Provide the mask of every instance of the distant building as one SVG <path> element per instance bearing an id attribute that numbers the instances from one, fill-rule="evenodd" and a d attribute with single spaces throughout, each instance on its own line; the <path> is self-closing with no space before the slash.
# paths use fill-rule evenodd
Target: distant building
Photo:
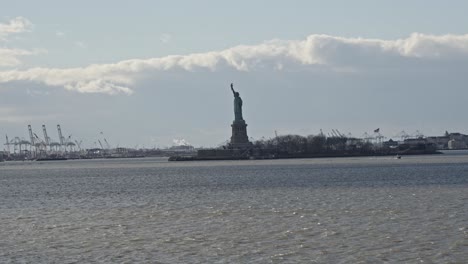
<path id="1" fill-rule="evenodd" d="M 428 142 L 435 144 L 437 149 L 448 149 L 448 143 L 450 139 L 450 137 L 446 136 L 434 136 L 430 137 L 427 137 Z"/>
<path id="2" fill-rule="evenodd" d="M 195 150 L 195 148 L 193 146 L 189 145 L 176 145 L 178 146 L 173 146 L 168 149 L 168 150 L 178 152 L 194 152 Z"/>
<path id="3" fill-rule="evenodd" d="M 381 144 L 383 144 L 383 147 L 394 148 L 398 146 L 398 141 L 395 141 L 391 139 L 387 141 L 385 141 Z"/>
<path id="4" fill-rule="evenodd" d="M 428 142 L 432 143 L 436 145 L 437 149 L 464 149 L 468 148 L 468 135 L 463 134 L 456 132 L 458 133 L 451 133 L 445 132 L 447 133 L 443 136 L 439 136 L 427 137 Z"/>
<path id="5" fill-rule="evenodd" d="M 452 139 L 448 141 L 448 149 L 466 149 L 467 147 L 467 145 L 465 141 L 458 140 Z"/>
<path id="6" fill-rule="evenodd" d="M 419 138 L 409 138 L 404 140 L 404 143 L 407 144 L 412 145 L 423 144 L 427 144 L 428 142 L 427 138 L 423 138 L 421 137 Z"/>

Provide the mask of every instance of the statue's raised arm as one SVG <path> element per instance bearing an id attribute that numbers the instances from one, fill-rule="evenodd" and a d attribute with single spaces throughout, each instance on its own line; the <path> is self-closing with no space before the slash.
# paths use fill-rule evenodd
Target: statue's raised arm
<path id="1" fill-rule="evenodd" d="M 233 87 L 233 83 L 231 83 L 231 89 L 234 95 L 235 95 L 235 91 Z"/>

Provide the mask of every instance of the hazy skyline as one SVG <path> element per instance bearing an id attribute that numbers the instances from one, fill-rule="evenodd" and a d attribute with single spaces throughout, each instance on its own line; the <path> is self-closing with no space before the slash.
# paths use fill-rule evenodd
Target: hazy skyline
<path id="1" fill-rule="evenodd" d="M 43 124 L 47 125 L 51 137 L 56 139 L 55 126 L 60 123 L 65 134 L 84 141 L 84 147 L 91 147 L 103 133 L 113 146 L 166 146 L 184 140 L 196 146 L 215 146 L 229 139 L 231 123 L 234 117 L 229 84 L 233 81 L 244 102 L 244 113 L 249 135 L 255 139 L 274 136 L 275 129 L 280 134 L 292 133 L 306 135 L 336 129 L 359 137 L 379 127 L 386 137 L 393 137 L 403 130 L 409 133 L 419 130 L 427 135 L 441 135 L 446 131 L 468 133 L 468 125 L 465 121 L 468 75 L 468 34 L 466 30 L 468 2 L 410 1 L 379 2 L 375 1 L 297 1 L 289 3 L 279 1 L 233 2 L 207 1 L 136 2 L 84 1 L 77 3 L 18 1 L 12 2 L 0 1 L 2 8 L 0 12 L 0 135 L 27 137 L 27 125 L 31 124 L 37 133 Z"/>

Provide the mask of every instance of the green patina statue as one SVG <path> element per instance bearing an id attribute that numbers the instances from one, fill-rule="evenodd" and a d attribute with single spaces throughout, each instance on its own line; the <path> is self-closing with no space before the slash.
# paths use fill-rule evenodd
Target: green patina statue
<path id="1" fill-rule="evenodd" d="M 243 121 L 242 110 L 242 105 L 243 103 L 241 98 L 239 94 L 239 92 L 236 92 L 233 87 L 233 83 L 231 83 L 231 89 L 234 95 L 234 107 L 235 121 Z"/>

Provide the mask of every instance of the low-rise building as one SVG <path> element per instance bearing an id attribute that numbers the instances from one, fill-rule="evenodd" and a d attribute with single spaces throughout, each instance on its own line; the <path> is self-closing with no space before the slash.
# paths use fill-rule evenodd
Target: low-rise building
<path id="1" fill-rule="evenodd" d="M 448 141 L 448 149 L 466 149 L 467 147 L 467 145 L 465 141 L 458 140 L 452 139 Z"/>
<path id="2" fill-rule="evenodd" d="M 428 142 L 432 143 L 436 145 L 437 149 L 464 149 L 468 148 L 468 135 L 462 134 L 457 132 L 453 133 L 449 133 L 447 131 L 444 136 L 439 136 L 427 137 Z"/>

